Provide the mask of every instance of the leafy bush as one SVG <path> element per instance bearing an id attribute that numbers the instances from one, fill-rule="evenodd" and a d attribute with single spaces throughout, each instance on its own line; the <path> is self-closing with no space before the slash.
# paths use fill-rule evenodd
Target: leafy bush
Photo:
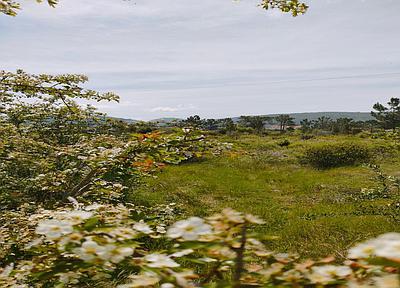
<path id="1" fill-rule="evenodd" d="M 287 139 L 283 140 L 277 143 L 278 146 L 283 147 L 287 147 L 292 143 L 288 140 Z"/>
<path id="2" fill-rule="evenodd" d="M 367 162 L 370 160 L 371 156 L 370 150 L 365 146 L 360 144 L 350 143 L 330 143 L 328 144 L 321 144 L 309 147 L 305 152 L 302 158 L 303 162 L 311 165 L 316 168 L 329 168 L 343 166 L 353 165 L 357 163 Z"/>

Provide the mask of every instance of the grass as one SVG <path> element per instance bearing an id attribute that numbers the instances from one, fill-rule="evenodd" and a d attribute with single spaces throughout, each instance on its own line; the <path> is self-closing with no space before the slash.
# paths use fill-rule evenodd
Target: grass
<path id="1" fill-rule="evenodd" d="M 271 249 L 283 252 L 297 252 L 306 257 L 320 257 L 334 254 L 339 257 L 344 257 L 346 249 L 354 243 L 388 231 L 400 231 L 400 226 L 385 216 L 362 210 L 365 205 L 378 205 L 382 200 L 368 201 L 364 203 L 354 200 L 354 196 L 363 188 L 376 185 L 371 179 L 373 175 L 369 169 L 363 166 L 343 167 L 326 170 L 318 170 L 299 164 L 298 157 L 307 146 L 322 142 L 358 141 L 373 147 L 387 145 L 383 140 L 362 139 L 355 136 L 342 137 L 336 136 L 324 137 L 303 141 L 297 136 L 284 137 L 280 136 L 242 136 L 237 139 L 221 138 L 221 141 L 234 142 L 234 151 L 219 157 L 211 157 L 199 162 L 167 167 L 154 179 L 150 179 L 129 197 L 137 203 L 149 205 L 171 202 L 179 203 L 188 215 L 207 216 L 226 207 L 257 215 L 266 220 L 266 224 L 257 229 L 261 234 L 267 236 L 274 235 L 280 238 L 269 243 Z M 386 171 L 395 172 L 400 162 L 400 157 L 380 153 L 375 159 Z M 285 149 L 276 144 L 286 138 L 292 143 Z"/>

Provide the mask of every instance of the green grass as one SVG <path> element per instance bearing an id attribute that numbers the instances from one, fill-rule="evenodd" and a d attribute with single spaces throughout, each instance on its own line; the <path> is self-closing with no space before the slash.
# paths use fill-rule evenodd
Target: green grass
<path id="1" fill-rule="evenodd" d="M 257 215 L 266 220 L 266 224 L 257 229 L 264 236 L 274 235 L 281 238 L 269 243 L 271 249 L 284 252 L 297 252 L 306 257 L 316 257 L 334 254 L 340 257 L 345 256 L 345 250 L 354 243 L 387 231 L 400 231 L 400 226 L 384 216 L 363 212 L 360 205 L 377 205 L 377 201 L 369 201 L 362 203 L 355 201 L 353 196 L 360 192 L 361 188 L 372 187 L 375 183 L 370 179 L 373 175 L 369 169 L 362 166 L 344 167 L 326 170 L 317 170 L 300 164 L 297 158 L 308 145 L 321 142 L 357 141 L 366 143 L 371 147 L 387 145 L 383 140 L 360 139 L 355 136 L 347 137 L 332 136 L 303 141 L 296 136 L 284 137 L 291 141 L 289 148 L 281 148 L 276 144 L 284 138 L 278 136 L 243 136 L 238 139 L 221 138 L 221 141 L 234 142 L 234 152 L 218 157 L 211 157 L 199 162 L 167 167 L 154 179 L 150 179 L 130 196 L 136 203 L 150 205 L 171 202 L 179 203 L 184 209 L 187 215 L 206 216 L 218 211 L 225 207 L 230 207 L 240 211 Z M 385 154 L 377 154 L 376 161 L 387 171 L 395 173 L 400 161 L 396 152 L 389 157 Z"/>

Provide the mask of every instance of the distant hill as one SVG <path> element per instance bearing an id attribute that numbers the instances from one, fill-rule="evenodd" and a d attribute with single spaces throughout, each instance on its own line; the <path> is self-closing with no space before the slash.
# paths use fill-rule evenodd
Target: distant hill
<path id="1" fill-rule="evenodd" d="M 328 117 L 334 120 L 341 118 L 350 118 L 356 121 L 366 121 L 374 119 L 369 112 L 306 112 L 304 113 L 287 113 L 292 117 L 293 117 L 296 124 L 300 124 L 300 121 L 304 119 L 312 120 L 316 120 L 321 117 Z M 147 122 L 158 123 L 162 125 L 166 125 L 170 123 L 182 120 L 181 118 L 171 117 L 167 117 L 163 118 L 154 119 Z M 117 118 L 113 118 L 115 119 L 127 122 L 128 123 L 136 123 L 141 121 L 131 119 Z M 268 114 L 263 116 L 273 117 L 281 114 Z M 234 117 L 232 118 L 235 122 L 239 121 L 239 117 Z"/>
<path id="2" fill-rule="evenodd" d="M 300 124 L 300 121 L 304 119 L 312 120 L 316 120 L 321 117 L 328 117 L 334 120 L 336 120 L 339 118 L 350 118 L 354 120 L 355 121 L 365 121 L 372 120 L 374 119 L 369 112 L 307 112 L 303 113 L 287 113 L 292 117 L 293 117 L 296 124 Z M 266 115 L 263 116 L 273 117 L 281 114 L 270 114 Z M 239 118 L 240 117 L 234 117 L 233 120 L 238 122 Z"/>
<path id="3" fill-rule="evenodd" d="M 166 118 L 162 118 L 154 119 L 147 122 L 162 123 L 169 123 L 182 120 L 181 118 L 169 117 L 164 117 Z"/>
<path id="4" fill-rule="evenodd" d="M 131 119 L 124 118 L 112 117 L 108 117 L 114 120 L 119 121 L 125 122 L 129 124 L 138 123 L 136 122 L 140 122 L 142 121 Z"/>

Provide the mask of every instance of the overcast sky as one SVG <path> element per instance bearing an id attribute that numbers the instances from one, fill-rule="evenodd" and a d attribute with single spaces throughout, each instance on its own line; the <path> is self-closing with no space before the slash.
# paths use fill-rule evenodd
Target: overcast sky
<path id="1" fill-rule="evenodd" d="M 400 0 L 305 0 L 311 7 L 306 15 L 296 18 L 276 12 L 269 13 L 257 7 L 257 1 L 207 0 L 60 0 L 60 5 L 55 9 L 26 0 L 25 9 L 15 18 L 0 15 L 0 69 L 13 71 L 20 68 L 32 73 L 80 73 L 90 76 L 88 87 L 102 91 L 113 91 L 121 96 L 121 104 L 101 104 L 99 108 L 113 116 L 147 120 L 162 117 L 184 117 L 195 114 L 205 117 L 218 117 L 274 113 L 324 111 L 368 111 L 376 101 L 385 101 L 391 97 L 400 97 Z"/>

